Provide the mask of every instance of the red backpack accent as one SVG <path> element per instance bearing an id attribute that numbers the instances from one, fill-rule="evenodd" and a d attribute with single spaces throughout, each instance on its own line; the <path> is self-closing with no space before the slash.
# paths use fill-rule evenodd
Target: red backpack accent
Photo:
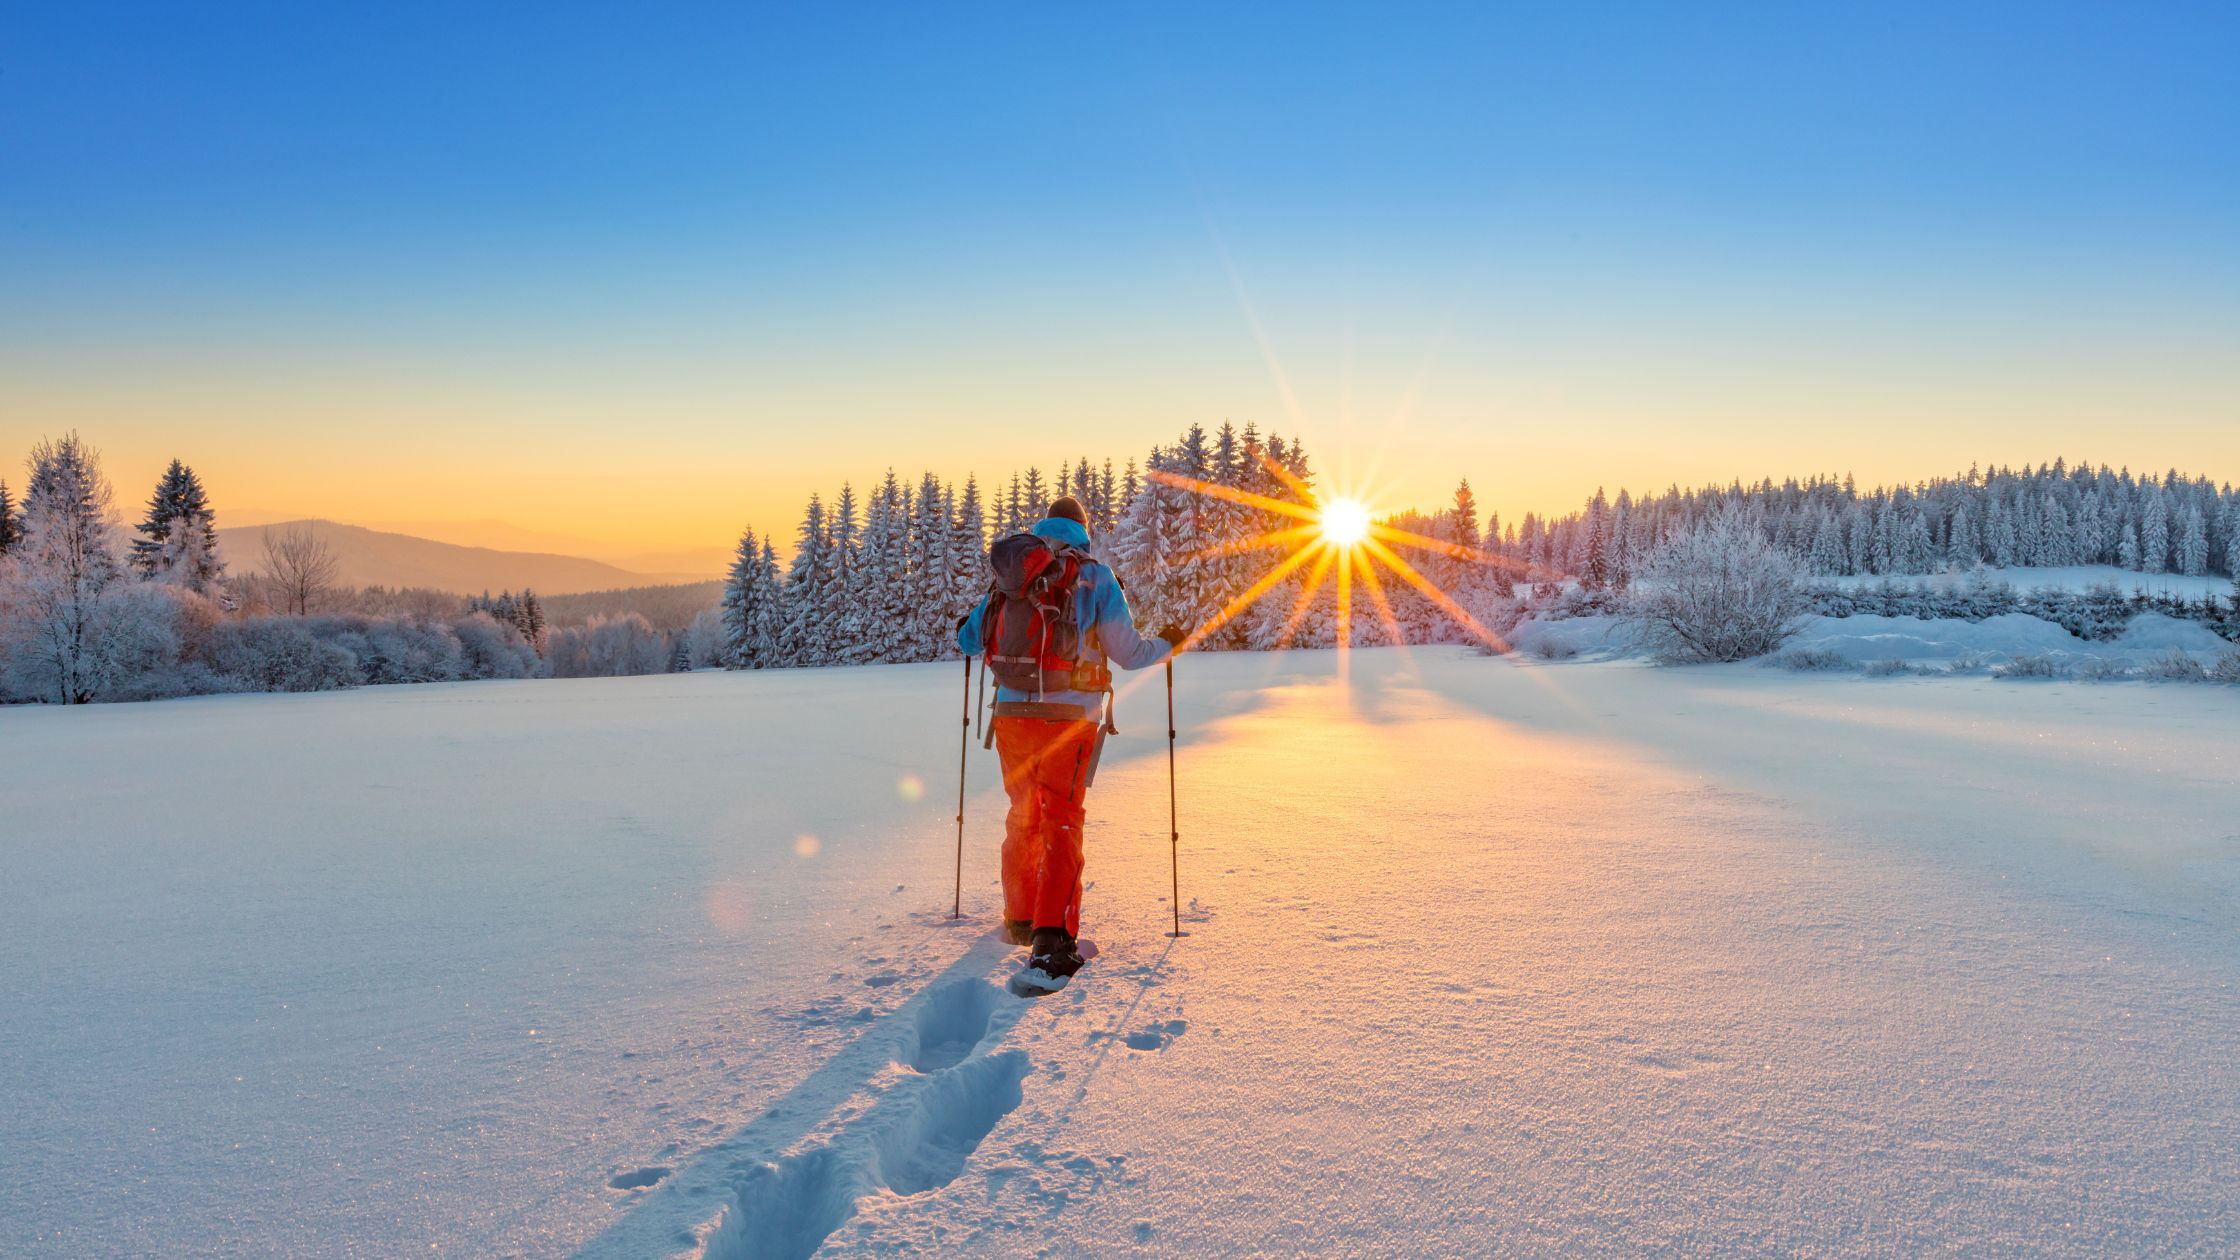
<path id="1" fill-rule="evenodd" d="M 1087 644 L 1078 619 L 1077 592 L 1083 571 L 1098 562 L 1070 546 L 1026 532 L 998 540 L 988 552 L 992 584 L 982 625 L 985 665 L 1002 686 L 1039 695 L 1049 691 L 1102 691 L 1109 688 L 1112 676 L 1092 644 Z"/>

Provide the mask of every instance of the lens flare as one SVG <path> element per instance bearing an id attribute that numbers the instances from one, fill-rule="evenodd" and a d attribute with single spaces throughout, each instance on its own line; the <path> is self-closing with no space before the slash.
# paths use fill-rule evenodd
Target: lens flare
<path id="1" fill-rule="evenodd" d="M 1364 541 L 1370 533 L 1371 519 L 1368 509 L 1357 501 L 1341 498 L 1325 500 L 1320 506 L 1319 525 L 1321 535 L 1331 545 L 1339 547 L 1353 547 Z"/>
<path id="2" fill-rule="evenodd" d="M 1494 582 L 1512 579 L 1522 565 L 1472 540 L 1433 537 L 1398 527 L 1397 518 L 1379 522 L 1360 499 L 1344 496 L 1321 497 L 1301 475 L 1255 449 L 1269 492 L 1195 478 L 1168 469 L 1152 468 L 1147 475 L 1151 482 L 1206 501 L 1218 501 L 1264 514 L 1265 532 L 1228 541 L 1178 558 L 1184 565 L 1267 552 L 1276 556 L 1264 574 L 1189 632 L 1180 647 L 1186 652 L 1223 630 L 1231 621 L 1312 562 L 1276 641 L 1286 646 L 1335 568 L 1335 640 L 1342 659 L 1354 639 L 1356 578 L 1368 598 L 1387 641 L 1399 645 L 1405 640 L 1384 579 L 1386 575 L 1421 595 L 1476 640 L 1497 652 L 1507 652 L 1508 644 L 1400 553 L 1403 549 L 1437 557 L 1450 572 L 1457 566 L 1488 569 Z M 1195 517 L 1197 506 L 1177 504 Z"/>

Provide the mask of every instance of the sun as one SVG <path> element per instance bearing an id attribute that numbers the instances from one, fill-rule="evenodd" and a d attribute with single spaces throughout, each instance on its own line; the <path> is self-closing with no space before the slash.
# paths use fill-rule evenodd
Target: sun
<path id="1" fill-rule="evenodd" d="M 1370 535 L 1371 519 L 1368 509 L 1357 501 L 1341 498 L 1332 498 L 1320 504 L 1318 523 L 1321 536 L 1325 542 L 1334 547 L 1351 548 L 1359 545 Z"/>
<path id="2" fill-rule="evenodd" d="M 1267 550 L 1282 553 L 1275 563 L 1187 635 L 1181 647 L 1184 651 L 1207 639 L 1303 569 L 1287 620 L 1274 637 L 1279 644 L 1288 644 L 1327 579 L 1334 579 L 1336 590 L 1335 642 L 1342 653 L 1352 644 L 1355 582 L 1360 582 L 1393 644 L 1406 641 L 1379 571 L 1413 588 L 1479 641 L 1501 652 L 1509 645 L 1400 553 L 1404 550 L 1425 553 L 1445 561 L 1506 567 L 1509 562 L 1483 549 L 1402 529 L 1397 519 L 1378 521 L 1359 499 L 1340 496 L 1321 498 L 1302 476 L 1256 451 L 1262 468 L 1291 495 L 1282 497 L 1192 477 L 1156 466 L 1146 474 L 1152 482 L 1209 500 L 1225 501 L 1265 513 L 1272 528 L 1254 536 L 1222 542 L 1180 559 L 1190 564 Z"/>

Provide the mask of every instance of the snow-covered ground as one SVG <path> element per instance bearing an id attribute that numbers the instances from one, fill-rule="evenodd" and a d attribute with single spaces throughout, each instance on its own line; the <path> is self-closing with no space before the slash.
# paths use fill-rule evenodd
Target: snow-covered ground
<path id="1" fill-rule="evenodd" d="M 1759 669 L 1552 668 L 1447 649 L 1322 653 L 1190 657 L 1180 663 L 1183 939 L 1167 938 L 1166 772 L 1157 677 L 1127 697 L 1092 803 L 1088 929 L 1105 951 L 1076 987 L 1030 1005 L 996 990 L 1014 955 L 990 937 L 998 808 L 992 755 L 973 750 L 964 925 L 949 924 L 959 675 L 956 665 L 408 687 L 0 713 L 0 1153 L 0 1255 L 743 1256 L 934 1251 L 944 1254 L 2233 1254 L 2240 1251 L 2240 693 L 2228 688 L 1825 677 Z"/>
<path id="2" fill-rule="evenodd" d="M 2106 565 L 1994 568 L 1923 575 L 1857 575 L 1814 578 L 1818 582 L 1839 586 L 1873 586 L 1887 581 L 1903 585 L 1925 583 L 1933 588 L 1956 589 L 1977 581 L 2005 582 L 2019 591 L 2048 588 L 2078 591 L 2106 585 L 2125 592 L 2140 591 L 2152 595 L 2171 594 L 2195 600 L 2208 593 L 2223 597 L 2233 592 L 2233 579 L 2220 576 L 2191 576 L 2169 573 L 2149 574 Z"/>
<path id="3" fill-rule="evenodd" d="M 1896 663 L 1911 667 L 1976 671 L 2024 656 L 2041 657 L 2065 669 L 2100 667 L 2109 678 L 2146 671 L 2175 651 L 2205 669 L 2240 649 L 2202 622 L 2151 611 L 2137 614 L 2113 638 L 2085 640 L 2055 622 L 2019 611 L 1971 620 L 1958 617 L 1891 616 L 1872 613 L 1807 617 L 1786 650 L 1859 667 Z M 1991 569 L 1910 577 L 1843 577 L 1814 579 L 1815 583 L 1850 588 L 1890 585 L 1960 592 L 1978 583 L 2004 583 L 2019 592 L 2050 589 L 2078 592 L 2104 587 L 2198 600 L 2207 595 L 2226 600 L 2234 588 L 2227 578 L 2134 573 L 2107 565 L 2061 568 Z M 1603 614 L 1570 617 L 1544 614 L 1527 617 L 1508 634 L 1508 641 L 1520 655 L 1539 660 L 1617 661 L 1649 656 L 1633 627 L 1620 617 Z"/>

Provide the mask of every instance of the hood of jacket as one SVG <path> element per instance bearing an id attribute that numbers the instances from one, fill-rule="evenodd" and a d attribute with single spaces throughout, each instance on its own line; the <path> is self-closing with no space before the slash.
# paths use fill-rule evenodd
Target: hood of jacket
<path id="1" fill-rule="evenodd" d="M 1062 516 L 1041 520 L 1033 526 L 1030 532 L 1039 537 L 1065 543 L 1083 551 L 1090 550 L 1090 537 L 1086 527 Z"/>

